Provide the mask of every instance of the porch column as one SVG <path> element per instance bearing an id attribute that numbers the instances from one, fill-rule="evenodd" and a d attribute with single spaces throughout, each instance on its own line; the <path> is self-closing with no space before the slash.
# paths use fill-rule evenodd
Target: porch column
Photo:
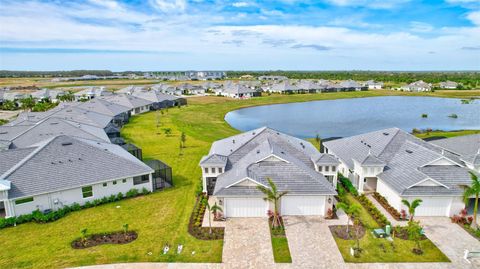
<path id="1" fill-rule="evenodd" d="M 14 217 L 15 215 L 14 202 L 9 200 L 4 200 L 5 214 L 5 218 L 7 218 Z"/>
<path id="2" fill-rule="evenodd" d="M 363 176 L 359 176 L 358 189 L 359 194 L 362 194 L 364 191 L 364 178 Z"/>
<path id="3" fill-rule="evenodd" d="M 207 193 L 207 188 L 206 177 L 204 176 L 203 175 L 202 180 L 203 192 L 206 193 Z"/>

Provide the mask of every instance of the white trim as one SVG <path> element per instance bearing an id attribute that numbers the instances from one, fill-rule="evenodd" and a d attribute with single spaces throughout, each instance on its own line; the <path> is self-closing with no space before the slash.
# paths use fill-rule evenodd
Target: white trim
<path id="1" fill-rule="evenodd" d="M 449 187 L 439 182 L 438 181 L 428 177 L 418 182 L 411 185 L 412 186 L 407 187 L 407 189 L 409 189 L 420 184 L 429 180 L 430 180 L 448 189 L 450 189 Z"/>
<path id="2" fill-rule="evenodd" d="M 291 163 L 282 158 L 277 155 L 273 154 L 271 154 L 266 157 L 257 161 L 256 163 L 262 162 L 263 161 L 271 157 L 275 157 L 284 162 L 289 163 Z"/>
<path id="3" fill-rule="evenodd" d="M 244 177 L 246 178 L 242 178 L 242 179 L 231 184 L 223 188 L 230 188 L 230 187 L 235 185 L 245 180 L 249 180 L 253 182 L 266 188 L 269 188 L 263 184 L 260 183 L 248 177 Z M 244 196 L 239 196 L 242 197 Z"/>
<path id="4" fill-rule="evenodd" d="M 461 167 L 465 167 L 463 165 L 459 164 L 456 162 L 450 159 L 445 157 L 446 156 L 442 156 L 428 163 L 421 166 L 419 167 L 424 167 L 436 162 L 440 160 L 445 159 L 445 160 Z"/>

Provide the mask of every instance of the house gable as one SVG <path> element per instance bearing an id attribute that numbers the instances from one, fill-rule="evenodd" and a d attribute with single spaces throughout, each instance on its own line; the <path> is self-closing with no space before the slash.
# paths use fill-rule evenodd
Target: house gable
<path id="1" fill-rule="evenodd" d="M 257 162 L 257 163 L 264 162 L 281 162 L 290 163 L 284 159 L 283 159 L 276 155 L 272 154 L 258 161 Z"/>
<path id="2" fill-rule="evenodd" d="M 450 165 L 461 166 L 461 165 L 451 160 L 444 157 L 441 157 L 431 162 L 424 165 L 422 166 L 435 166 Z"/>
<path id="3" fill-rule="evenodd" d="M 413 187 L 441 187 L 439 186 L 449 189 L 447 186 L 431 178 L 425 178 L 425 179 L 418 182 L 408 187 L 408 189 L 412 188 Z"/>

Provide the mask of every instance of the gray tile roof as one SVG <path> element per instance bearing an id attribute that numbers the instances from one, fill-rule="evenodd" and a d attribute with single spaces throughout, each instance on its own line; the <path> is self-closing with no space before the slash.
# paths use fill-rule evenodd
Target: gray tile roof
<path id="1" fill-rule="evenodd" d="M 114 116 L 119 115 L 123 113 L 126 113 L 131 110 L 130 108 L 122 105 L 112 103 L 105 100 L 103 100 L 99 98 L 96 98 L 89 101 L 79 104 L 78 107 L 79 108 L 86 110 L 91 111 L 102 114 L 108 115 L 113 117 Z"/>
<path id="2" fill-rule="evenodd" d="M 431 141 L 431 143 L 440 147 L 461 157 L 460 159 L 469 163 L 477 165 L 480 164 L 480 134 L 474 134 L 472 135 L 460 136 L 449 138 Z"/>
<path id="3" fill-rule="evenodd" d="M 201 159 L 200 164 L 201 165 L 211 166 L 216 165 L 223 167 L 225 167 L 227 163 L 228 159 L 228 157 L 226 156 L 216 154 L 212 154 L 212 155 L 205 156 Z"/>
<path id="4" fill-rule="evenodd" d="M 0 152 L 0 159 L 5 160 L 10 164 L 15 164 L 6 171 L 2 160 L 0 179 L 11 181 L 11 189 L 9 193 L 9 198 L 16 198 L 25 197 L 67 189 L 94 184 L 104 181 L 118 179 L 152 173 L 152 169 L 118 146 L 110 144 L 75 138 L 62 135 L 46 140 L 34 148 L 9 150 Z"/>
<path id="5" fill-rule="evenodd" d="M 153 104 L 153 102 L 145 99 L 139 98 L 138 97 L 126 94 L 115 94 L 110 96 L 104 97 L 101 98 L 111 103 L 112 103 L 127 107 L 131 109 L 133 109 L 146 106 Z"/>
<path id="6" fill-rule="evenodd" d="M 228 156 L 228 163 L 224 173 L 218 176 L 214 192 L 215 195 L 244 195 L 247 188 L 236 186 L 228 187 L 247 177 L 263 185 L 268 185 L 267 178 L 271 178 L 280 190 L 285 190 L 292 193 L 305 194 L 332 195 L 336 194 L 333 187 L 322 174 L 315 171 L 313 160 L 319 159 L 321 155 L 309 142 L 284 134 L 269 128 L 264 127 L 214 142 L 210 151 L 210 156 L 216 154 Z"/>
<path id="7" fill-rule="evenodd" d="M 381 160 L 375 156 L 369 153 L 367 156 L 361 163 L 362 166 L 383 166 L 387 163 Z"/>
<path id="8" fill-rule="evenodd" d="M 340 163 L 333 155 L 329 154 L 321 154 L 320 157 L 315 160 L 315 163 L 318 165 L 336 165 Z"/>

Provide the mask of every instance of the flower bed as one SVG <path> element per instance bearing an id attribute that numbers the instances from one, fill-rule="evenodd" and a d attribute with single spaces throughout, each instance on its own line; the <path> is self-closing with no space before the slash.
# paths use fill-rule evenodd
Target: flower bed
<path id="1" fill-rule="evenodd" d="M 355 229 L 354 226 L 350 225 L 348 234 L 347 231 L 347 226 L 345 225 L 331 225 L 333 226 L 329 226 L 329 228 L 332 234 L 333 234 L 339 238 L 346 240 L 350 240 L 354 238 Z M 364 238 L 362 237 L 366 234 L 366 230 L 363 225 L 360 225 L 359 232 L 359 239 Z"/>
<path id="2" fill-rule="evenodd" d="M 403 220 L 407 220 L 401 218 L 401 214 L 393 207 L 388 203 L 388 200 L 377 192 L 375 192 L 374 191 L 373 196 L 387 212 L 389 212 L 394 219 L 398 221 Z"/>
<path id="3" fill-rule="evenodd" d="M 65 216 L 69 213 L 83 209 L 94 207 L 104 204 L 114 202 L 121 200 L 125 198 L 131 198 L 142 195 L 146 195 L 150 193 L 146 188 L 143 188 L 141 192 L 136 189 L 132 189 L 125 193 L 126 194 L 121 193 L 100 199 L 96 199 L 92 201 L 88 201 L 83 205 L 76 203 L 71 204 L 73 205 L 66 205 L 56 211 L 52 211 L 48 213 L 44 213 L 38 210 L 34 211 L 30 214 L 21 215 L 16 217 L 12 217 L 4 219 L 0 219 L 0 229 L 13 226 L 20 224 L 29 222 L 44 223 L 52 222 L 57 220 Z"/>
<path id="4" fill-rule="evenodd" d="M 210 227 L 202 227 L 203 220 L 205 213 L 206 208 L 205 204 L 206 204 L 208 200 L 208 196 L 202 194 L 202 195 L 198 196 L 191 216 L 188 228 L 189 233 L 193 236 L 198 239 L 205 240 L 219 240 L 224 238 L 224 227 L 212 227 L 210 232 Z"/>
<path id="5" fill-rule="evenodd" d="M 75 240 L 71 243 L 72 248 L 77 249 L 82 249 L 91 247 L 104 244 L 124 244 L 129 243 L 137 239 L 139 237 L 135 231 L 129 231 L 125 233 L 124 231 L 118 231 L 118 232 L 99 234 L 94 234 L 89 236 L 85 238 L 79 238 Z"/>
<path id="6" fill-rule="evenodd" d="M 388 220 L 376 207 L 364 194 L 360 195 L 355 198 L 364 206 L 375 221 L 382 227 L 383 227 L 390 223 Z"/>

